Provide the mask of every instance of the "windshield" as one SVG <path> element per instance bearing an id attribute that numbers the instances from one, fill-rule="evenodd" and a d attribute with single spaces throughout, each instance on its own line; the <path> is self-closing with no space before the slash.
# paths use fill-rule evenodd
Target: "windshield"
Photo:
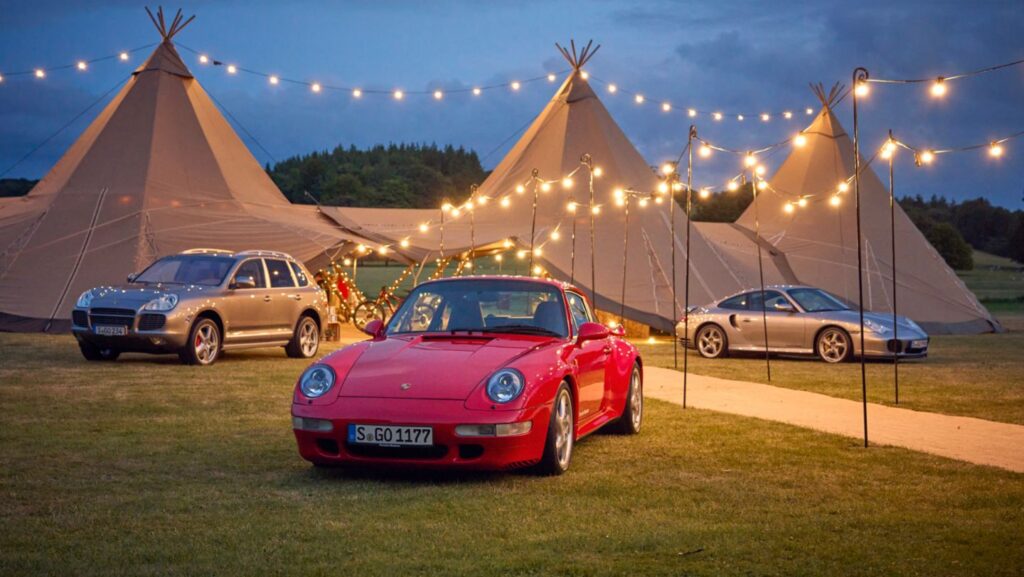
<path id="1" fill-rule="evenodd" d="M 222 282 L 235 261 L 232 257 L 209 255 L 176 255 L 163 258 L 156 261 L 134 279 L 134 283 L 153 284 L 190 284 L 210 286 L 217 286 Z"/>
<path id="2" fill-rule="evenodd" d="M 848 310 L 848 307 L 835 297 L 824 291 L 819 289 L 805 288 L 798 288 L 788 290 L 789 295 L 807 312 L 818 312 Z"/>
<path id="3" fill-rule="evenodd" d="M 489 332 L 546 335 L 564 338 L 568 336 L 565 308 L 560 290 L 553 286 L 531 281 L 466 279 L 423 284 L 411 292 L 388 325 L 387 334 L 437 332 Z"/>

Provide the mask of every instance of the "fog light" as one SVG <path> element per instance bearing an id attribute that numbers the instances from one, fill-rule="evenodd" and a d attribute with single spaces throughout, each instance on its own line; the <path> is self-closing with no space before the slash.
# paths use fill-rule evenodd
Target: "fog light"
<path id="1" fill-rule="evenodd" d="M 526 422 L 497 424 L 469 425 L 458 425 L 455 429 L 455 435 L 462 437 L 503 437 L 524 435 L 528 433 L 532 430 L 532 421 L 524 421 Z"/>
<path id="2" fill-rule="evenodd" d="M 316 432 L 329 432 L 333 430 L 333 423 L 329 420 L 308 418 L 293 416 L 293 429 Z"/>
<path id="3" fill-rule="evenodd" d="M 156 346 L 161 346 L 165 344 L 166 342 L 164 338 L 156 337 L 152 337 L 150 340 L 153 345 Z"/>

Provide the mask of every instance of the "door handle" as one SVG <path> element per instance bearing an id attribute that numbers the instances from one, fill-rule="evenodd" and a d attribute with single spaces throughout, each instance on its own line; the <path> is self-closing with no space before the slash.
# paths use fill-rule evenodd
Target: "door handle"
<path id="1" fill-rule="evenodd" d="M 268 295 L 263 297 L 264 302 L 271 302 L 272 298 L 272 297 Z"/>
<path id="2" fill-rule="evenodd" d="M 297 301 L 301 301 L 302 300 L 302 296 L 299 294 L 294 294 L 296 295 L 291 295 L 291 298 Z"/>
<path id="3" fill-rule="evenodd" d="M 747 318 L 741 320 L 743 321 L 741 322 L 745 323 L 749 323 L 754 322 L 750 319 L 745 319 Z"/>

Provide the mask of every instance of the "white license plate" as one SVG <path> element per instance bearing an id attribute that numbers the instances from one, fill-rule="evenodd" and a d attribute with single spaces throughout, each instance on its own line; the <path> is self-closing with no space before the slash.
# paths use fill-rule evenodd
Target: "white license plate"
<path id="1" fill-rule="evenodd" d="M 911 343 L 911 348 L 918 348 L 918 349 L 927 347 L 929 341 L 925 340 L 913 340 Z"/>
<path id="2" fill-rule="evenodd" d="M 433 432 L 431 427 L 350 424 L 348 428 L 348 443 L 367 444 L 386 446 L 433 446 Z"/>
<path id="3" fill-rule="evenodd" d="M 113 326 L 99 325 L 94 327 L 94 332 L 99 335 L 108 336 L 122 336 L 127 334 L 127 327 L 123 326 Z"/>

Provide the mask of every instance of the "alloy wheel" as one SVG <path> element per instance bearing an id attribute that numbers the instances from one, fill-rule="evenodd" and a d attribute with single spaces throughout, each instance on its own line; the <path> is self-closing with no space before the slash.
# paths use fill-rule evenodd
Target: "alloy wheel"
<path id="1" fill-rule="evenodd" d="M 303 353 L 306 357 L 310 357 L 317 353 L 319 336 L 315 323 L 311 320 L 307 319 L 303 324 L 300 330 L 299 341 L 300 347 Z"/>
<path id="2" fill-rule="evenodd" d="M 702 354 L 706 357 L 715 357 L 720 354 L 724 343 L 724 337 L 720 329 L 716 327 L 708 327 L 702 330 L 698 338 L 698 346 Z"/>
<path id="3" fill-rule="evenodd" d="M 219 349 L 219 337 L 216 327 L 212 324 L 203 324 L 196 333 L 194 344 L 195 355 L 201 364 L 210 364 L 215 360 Z"/>
<path id="4" fill-rule="evenodd" d="M 564 469 L 568 467 L 572 452 L 573 446 L 573 421 L 571 401 L 568 391 L 562 390 L 559 395 L 555 405 L 556 417 L 555 422 L 556 426 L 555 449 L 555 453 L 560 467 Z"/>
<path id="5" fill-rule="evenodd" d="M 827 362 L 832 363 L 836 363 L 845 359 L 848 353 L 849 347 L 849 341 L 846 334 L 836 329 L 829 329 L 819 338 L 819 351 L 822 358 Z"/>
<path id="6" fill-rule="evenodd" d="M 634 431 L 639 431 L 642 421 L 643 401 L 642 381 L 638 370 L 634 369 L 631 379 L 631 389 L 630 404 L 632 423 Z"/>

